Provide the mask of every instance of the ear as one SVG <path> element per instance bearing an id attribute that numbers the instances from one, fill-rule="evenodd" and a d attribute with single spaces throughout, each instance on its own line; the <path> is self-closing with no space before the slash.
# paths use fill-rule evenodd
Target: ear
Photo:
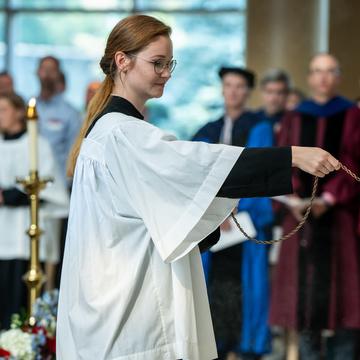
<path id="1" fill-rule="evenodd" d="M 126 71 L 130 63 L 130 59 L 129 58 L 125 53 L 121 51 L 117 51 L 115 54 L 114 58 L 117 69 L 121 71 L 121 72 Z"/>

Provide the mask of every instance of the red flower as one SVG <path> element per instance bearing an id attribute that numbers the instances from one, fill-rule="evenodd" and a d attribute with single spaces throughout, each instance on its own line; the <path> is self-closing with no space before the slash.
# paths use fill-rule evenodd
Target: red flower
<path id="1" fill-rule="evenodd" d="M 6 350 L 5 350 L 1 348 L 0 349 L 0 357 L 2 357 L 6 359 L 8 359 L 11 355 L 11 353 Z"/>
<path id="2" fill-rule="evenodd" d="M 42 333 L 43 334 L 46 336 L 47 334 L 47 332 L 45 328 L 41 326 L 35 326 L 31 328 L 31 333 L 36 334 Z"/>

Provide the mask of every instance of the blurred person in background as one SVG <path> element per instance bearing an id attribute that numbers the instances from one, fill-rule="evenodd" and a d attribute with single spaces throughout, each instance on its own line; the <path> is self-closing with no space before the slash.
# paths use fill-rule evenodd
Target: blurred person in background
<path id="1" fill-rule="evenodd" d="M 40 84 L 40 93 L 37 99 L 37 108 L 39 116 L 39 131 L 41 135 L 49 141 L 64 183 L 70 190 L 71 184 L 70 180 L 66 175 L 66 166 L 68 155 L 81 126 L 82 122 L 80 113 L 65 99 L 64 92 L 66 85 L 65 76 L 61 68 L 59 60 L 52 56 L 47 56 L 40 59 L 38 66 L 37 73 Z M 59 286 L 63 253 L 67 224 L 67 218 L 62 220 L 58 219 L 51 219 L 48 224 L 49 228 L 55 228 L 62 227 L 61 235 L 58 241 L 60 244 L 60 257 L 59 266 L 52 270 L 56 274 L 56 286 Z"/>
<path id="2" fill-rule="evenodd" d="M 13 79 L 11 75 L 6 71 L 2 71 L 1 73 L 0 71 L 0 95 L 5 95 L 14 93 Z"/>
<path id="3" fill-rule="evenodd" d="M 354 359 L 355 338 L 354 330 L 360 328 L 360 239 L 357 231 L 359 211 L 360 184 L 342 170 L 320 179 L 319 186 L 313 206 L 310 220 L 306 222 L 304 228 L 281 246 L 280 256 L 273 282 L 270 322 L 286 329 L 299 331 L 299 339 L 300 355 L 302 359 L 322 359 L 325 353 L 327 359 Z M 338 95 L 338 88 L 340 81 L 340 68 L 338 60 L 330 54 L 322 53 L 313 57 L 309 66 L 308 82 L 312 94 L 311 98 L 302 102 L 297 109 L 284 117 L 278 145 L 320 146 L 337 158 L 354 172 L 360 174 L 360 110 L 354 103 Z M 295 171 L 293 176 L 294 192 L 292 196 L 298 204 L 290 206 L 283 222 L 283 229 L 286 234 L 296 226 L 309 202 L 313 184 L 313 178 Z M 323 349 L 321 334 L 326 329 L 329 336 Z"/>
<path id="4" fill-rule="evenodd" d="M 355 97 L 355 101 L 356 105 L 360 108 L 360 96 L 356 98 Z"/>
<path id="5" fill-rule="evenodd" d="M 65 183 L 66 177 L 66 163 L 70 149 L 78 133 L 81 126 L 81 120 L 80 113 L 71 105 L 66 101 L 62 92 L 58 93 L 61 88 L 61 69 L 59 60 L 52 56 L 47 56 L 39 60 L 37 73 L 40 84 L 40 93 L 37 99 L 37 108 L 39 116 L 39 128 L 40 134 L 44 136 L 49 142 L 52 148 Z"/>
<path id="6" fill-rule="evenodd" d="M 16 177 L 24 177 L 29 174 L 28 143 L 25 120 L 25 105 L 23 99 L 16 94 L 0 95 L 0 149 L 0 248 L 0 328 L 9 328 L 11 315 L 19 311 L 22 307 L 26 307 L 26 287 L 22 277 L 28 271 L 30 241 L 26 231 L 29 226 L 29 201 L 21 186 L 16 183 Z M 40 214 L 40 226 L 44 231 L 40 240 L 40 259 L 45 265 L 45 273 L 47 277 L 47 288 L 53 287 L 54 283 L 53 273 L 48 271 L 52 264 L 56 264 L 59 258 L 58 242 L 54 233 L 60 229 L 49 229 L 46 225 L 45 218 L 52 218 L 67 212 L 68 196 L 63 182 L 58 170 L 53 154 L 47 141 L 39 137 L 39 170 L 40 176 L 50 176 L 54 178 L 54 182 L 43 190 L 40 194 L 41 201 Z"/>
<path id="7" fill-rule="evenodd" d="M 291 88 L 289 91 L 287 98 L 286 106 L 286 110 L 291 111 L 295 110 L 300 103 L 305 99 L 305 95 L 303 91 L 297 88 Z"/>
<path id="8" fill-rule="evenodd" d="M 270 122 L 274 129 L 275 133 L 277 133 L 279 129 L 278 125 L 285 113 L 287 98 L 289 93 L 290 83 L 290 79 L 286 72 L 280 69 L 270 69 L 265 74 L 261 80 L 260 87 L 262 102 L 262 106 L 257 113 L 261 120 L 264 120 Z"/>
<path id="9" fill-rule="evenodd" d="M 65 92 L 66 90 L 66 77 L 63 71 L 59 71 L 57 83 L 57 93 L 60 94 Z"/>
<path id="10" fill-rule="evenodd" d="M 208 286 L 215 333 L 220 359 L 236 359 L 239 354 L 242 359 L 257 359 L 270 351 L 270 332 L 267 324 L 269 301 L 268 266 L 268 246 L 261 247 L 249 241 L 247 241 L 215 253 L 207 252 L 203 254 L 203 260 Z M 218 120 L 207 124 L 197 132 L 193 140 L 252 147 L 273 146 L 273 134 L 272 125 L 265 121 L 259 121 L 259 117 L 246 109 L 246 103 L 255 84 L 255 75 L 249 70 L 242 68 L 221 68 L 219 74 L 222 80 L 222 89 L 224 100 L 225 114 Z M 240 200 L 238 210 L 248 212 L 254 224 L 259 239 L 269 238 L 271 234 L 272 210 L 271 203 L 268 198 L 249 198 Z M 230 220 L 226 220 L 220 230 L 227 231 L 230 226 Z"/>
<path id="11" fill-rule="evenodd" d="M 96 91 L 100 88 L 101 84 L 101 82 L 99 81 L 93 81 L 89 83 L 86 90 L 85 103 L 85 109 L 87 109 L 89 104 L 89 103 L 96 93 Z"/>

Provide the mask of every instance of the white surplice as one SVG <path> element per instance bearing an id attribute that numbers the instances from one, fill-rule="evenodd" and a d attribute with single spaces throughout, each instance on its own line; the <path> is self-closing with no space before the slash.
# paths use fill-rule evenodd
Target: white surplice
<path id="1" fill-rule="evenodd" d="M 69 197 L 53 155 L 52 151 L 47 141 L 40 136 L 38 140 L 39 152 L 39 173 L 40 177 L 50 176 L 54 179 L 53 183 L 48 184 L 46 188 L 40 192 L 40 198 L 45 202 L 40 206 L 39 217 L 40 228 L 44 231 L 40 239 L 40 261 L 58 262 L 59 256 L 59 227 L 56 222 L 59 218 L 68 215 Z M 17 207 L 9 206 L 0 206 L 0 260 L 23 259 L 29 259 L 30 245 L 29 237 L 26 233 L 30 224 L 30 213 L 29 206 L 21 206 Z M 4 140 L 0 135 L 0 188 L 6 189 L 16 187 L 21 191 L 24 191 L 23 186 L 16 183 L 16 177 L 23 178 L 29 174 L 29 139 L 26 133 L 17 139 L 9 140 Z"/>
<path id="2" fill-rule="evenodd" d="M 136 360 L 215 359 L 217 353 L 198 243 L 222 223 L 237 204 L 238 200 L 215 197 L 217 193 L 242 151 L 239 147 L 180 141 L 144 121 L 119 113 L 109 113 L 99 119 L 90 134 L 83 142 L 75 171 L 60 291 L 57 330 L 57 358 L 64 360 L 97 359 Z"/>

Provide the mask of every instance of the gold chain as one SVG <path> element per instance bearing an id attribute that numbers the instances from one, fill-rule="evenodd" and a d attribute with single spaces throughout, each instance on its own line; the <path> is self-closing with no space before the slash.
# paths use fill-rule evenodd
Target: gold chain
<path id="1" fill-rule="evenodd" d="M 303 226 L 307 219 L 310 214 L 314 199 L 315 199 L 318 186 L 318 182 L 319 178 L 315 176 L 314 180 L 312 192 L 309 204 L 303 217 L 303 218 L 295 228 L 287 234 L 278 239 L 268 240 L 258 240 L 255 238 L 251 237 L 246 233 L 237 220 L 233 213 L 231 213 L 231 217 L 240 231 L 247 239 L 252 241 L 258 244 L 272 244 L 286 240 L 291 237 L 300 230 Z M 341 169 L 343 170 L 357 181 L 360 182 L 360 177 L 358 176 L 341 163 L 340 164 Z"/>
<path id="2" fill-rule="evenodd" d="M 349 169 L 344 165 L 341 162 L 340 165 L 341 169 L 343 169 L 343 170 L 357 181 L 360 182 L 360 177 L 358 176 Z"/>

